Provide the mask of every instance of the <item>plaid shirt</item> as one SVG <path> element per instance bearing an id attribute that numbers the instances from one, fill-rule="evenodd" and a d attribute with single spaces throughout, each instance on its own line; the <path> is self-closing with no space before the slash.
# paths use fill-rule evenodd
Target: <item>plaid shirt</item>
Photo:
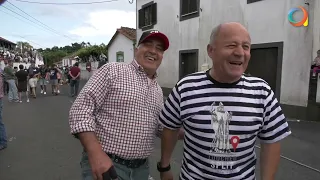
<path id="1" fill-rule="evenodd" d="M 119 63 L 110 63 L 106 64 L 97 70 L 84 87 L 71 107 L 69 115 L 69 122 L 71 129 L 71 133 L 75 134 L 83 132 L 95 132 L 98 139 L 104 151 L 121 157 L 125 159 L 143 159 L 148 157 L 152 152 L 154 144 L 154 140 L 158 131 L 161 127 L 158 121 L 159 115 L 163 105 L 163 97 L 162 90 L 155 78 L 151 80 L 149 79 L 141 66 L 140 67 L 135 60 L 131 64 Z"/>

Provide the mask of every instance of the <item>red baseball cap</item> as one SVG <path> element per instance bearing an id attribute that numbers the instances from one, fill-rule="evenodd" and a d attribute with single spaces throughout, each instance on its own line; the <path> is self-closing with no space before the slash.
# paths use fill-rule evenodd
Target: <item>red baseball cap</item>
<path id="1" fill-rule="evenodd" d="M 157 30 L 149 30 L 151 31 L 146 31 L 142 34 L 138 43 L 138 45 L 139 45 L 145 41 L 152 37 L 155 37 L 161 39 L 164 45 L 164 51 L 168 49 L 169 47 L 169 40 L 166 35 Z"/>

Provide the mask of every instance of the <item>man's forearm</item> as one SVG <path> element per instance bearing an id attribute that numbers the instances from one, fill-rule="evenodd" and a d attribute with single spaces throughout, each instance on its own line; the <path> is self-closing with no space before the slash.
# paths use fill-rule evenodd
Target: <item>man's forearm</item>
<path id="1" fill-rule="evenodd" d="M 95 154 L 97 152 L 102 151 L 102 148 L 94 132 L 82 132 L 84 133 L 79 133 L 78 136 L 81 142 L 81 143 L 85 150 L 89 155 L 91 154 Z"/>
<path id="2" fill-rule="evenodd" d="M 261 154 L 260 152 L 261 160 L 260 164 L 261 168 L 261 180 L 274 180 L 278 167 L 278 165 L 280 161 L 280 144 L 278 141 L 277 143 L 267 144 L 261 144 Z"/>
<path id="3" fill-rule="evenodd" d="M 179 129 L 175 130 L 170 130 L 166 128 L 163 128 L 161 142 L 161 166 L 163 167 L 167 167 L 170 163 L 171 156 L 175 146 L 178 139 L 178 137 Z"/>

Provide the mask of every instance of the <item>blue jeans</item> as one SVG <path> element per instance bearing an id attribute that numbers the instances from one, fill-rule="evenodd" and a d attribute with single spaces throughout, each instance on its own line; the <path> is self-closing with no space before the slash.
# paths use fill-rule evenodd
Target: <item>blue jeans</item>
<path id="1" fill-rule="evenodd" d="M 77 96 L 78 95 L 79 85 L 80 81 L 78 80 L 71 80 L 70 83 L 70 95 L 73 96 Z"/>
<path id="2" fill-rule="evenodd" d="M 7 138 L 6 131 L 2 118 L 2 117 L 3 101 L 1 97 L 0 100 L 0 147 L 5 146 L 7 146 Z"/>
<path id="3" fill-rule="evenodd" d="M 9 101 L 16 100 L 20 99 L 18 98 L 18 94 L 15 80 L 11 79 L 13 80 L 7 80 L 9 86 L 9 90 L 8 97 Z"/>
<path id="4" fill-rule="evenodd" d="M 128 168 L 127 166 L 114 162 L 113 163 L 114 166 L 118 176 L 118 180 L 148 180 L 149 174 L 149 165 L 148 160 L 146 163 L 137 168 Z M 82 154 L 82 159 L 80 163 L 82 171 L 82 180 L 94 180 L 88 158 L 87 154 L 84 151 Z"/>

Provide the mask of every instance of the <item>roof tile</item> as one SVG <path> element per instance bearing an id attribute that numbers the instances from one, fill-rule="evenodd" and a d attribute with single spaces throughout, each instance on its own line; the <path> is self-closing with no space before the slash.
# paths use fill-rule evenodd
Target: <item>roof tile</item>
<path id="1" fill-rule="evenodd" d="M 12 42 L 1 37 L 0 36 L 0 41 L 4 41 L 11 44 L 16 45 L 16 44 Z"/>
<path id="2" fill-rule="evenodd" d="M 128 38 L 133 41 L 136 40 L 136 29 L 127 27 L 122 27 L 116 30 L 118 31 L 118 32 L 122 34 Z"/>

